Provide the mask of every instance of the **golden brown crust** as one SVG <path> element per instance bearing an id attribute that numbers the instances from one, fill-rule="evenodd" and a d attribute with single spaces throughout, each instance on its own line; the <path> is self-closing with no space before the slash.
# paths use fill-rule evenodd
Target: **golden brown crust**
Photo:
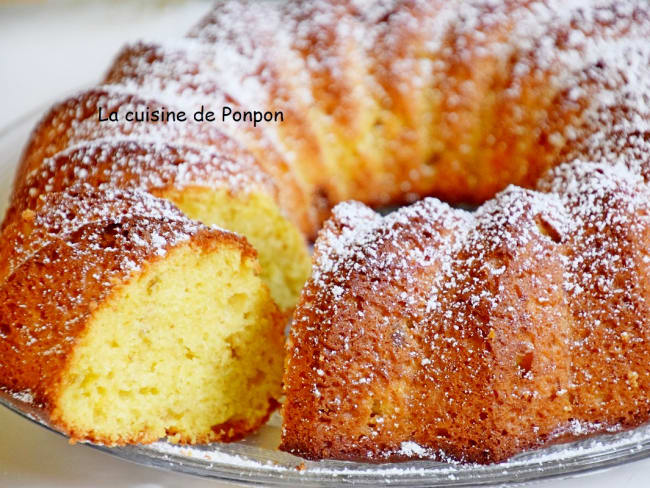
<path id="1" fill-rule="evenodd" d="M 313 183 L 315 175 L 323 173 L 320 167 L 320 150 L 304 119 L 309 107 L 294 100 L 298 91 L 291 73 L 276 68 L 284 63 L 273 63 L 272 56 L 279 51 L 274 49 L 264 57 L 257 58 L 261 64 L 246 60 L 244 67 L 231 68 L 228 63 L 214 61 L 232 55 L 232 50 L 238 51 L 237 45 L 220 46 L 186 39 L 169 44 L 137 43 L 125 47 L 117 57 L 106 76 L 104 83 L 117 86 L 123 85 L 144 92 L 163 93 L 177 103 L 198 107 L 199 103 L 216 114 L 218 126 L 248 149 L 261 164 L 265 171 L 285 189 L 280 193 L 282 207 L 295 220 L 299 218 L 298 226 L 312 238 L 325 217 L 325 204 Z M 233 111 L 260 110 L 260 105 L 251 106 L 244 94 L 259 96 L 251 89 L 241 92 L 239 86 L 256 77 L 264 73 L 265 102 L 264 110 L 283 112 L 283 121 L 270 126 L 221 120 L 221 108 L 227 106 Z"/>
<path id="2" fill-rule="evenodd" d="M 284 380 L 286 399 L 283 409 L 284 425 L 281 449 L 310 458 L 354 459 L 375 462 L 421 457 L 486 463 L 498 462 L 524 450 L 568 439 L 636 426 L 650 419 L 648 344 L 650 329 L 646 249 L 650 241 L 649 190 L 640 178 L 622 167 L 576 163 L 559 167 L 541 183 L 542 194 L 511 188 L 471 214 L 426 200 L 381 219 L 365 207 L 341 204 L 317 240 L 313 273 L 294 316 Z"/>
<path id="3" fill-rule="evenodd" d="M 597 431 L 617 426 L 624 427 L 634 426 L 647 421 L 650 414 L 650 371 L 648 364 L 650 326 L 648 246 L 650 242 L 650 227 L 648 223 L 648 189 L 641 178 L 602 168 L 587 168 L 576 166 L 569 173 L 565 167 L 557 168 L 540 182 L 541 189 L 561 194 L 564 204 L 574 221 L 573 230 L 564 243 L 566 260 L 565 268 L 568 308 L 571 314 L 570 337 L 571 376 L 570 381 L 571 418 L 579 420 Z"/>
<path id="4" fill-rule="evenodd" d="M 227 159 L 241 161 L 245 164 L 254 157 L 253 165 L 261 166 L 260 173 L 264 173 L 284 189 L 276 195 L 278 202 L 289 218 L 307 235 L 312 235 L 323 217 L 314 208 L 314 202 L 318 200 L 318 196 L 310 195 L 258 128 L 250 128 L 255 133 L 250 137 L 244 137 L 246 149 L 232 136 L 223 132 L 224 127 L 214 123 L 199 123 L 189 120 L 185 122 L 142 122 L 134 123 L 124 120 L 127 111 L 159 110 L 164 107 L 168 110 L 192 111 L 179 98 L 168 101 L 158 99 L 154 95 L 140 96 L 134 87 L 114 86 L 108 85 L 89 90 L 55 105 L 35 128 L 25 149 L 14 183 L 14 194 L 22 187 L 31 173 L 40 167 L 44 160 L 73 145 L 83 145 L 91 141 L 119 138 L 137 139 L 161 145 L 170 142 L 180 145 L 198 146 L 197 151 L 211 149 Z M 98 118 L 98 107 L 102 107 L 105 114 L 115 111 L 119 114 L 119 122 L 100 122 Z"/>
<path id="5" fill-rule="evenodd" d="M 349 263 L 320 253 L 329 253 L 327 227 L 317 244 L 317 270 L 307 286 L 294 319 L 285 378 L 284 433 L 281 449 L 311 458 L 329 457 L 372 461 L 401 460 L 412 456 L 401 450 L 402 442 L 416 442 L 430 455 L 476 461 L 495 461 L 538 443 L 540 436 L 549 435 L 566 414 L 562 409 L 565 403 L 553 393 L 567 386 L 568 376 L 566 354 L 556 344 L 566 342 L 567 332 L 558 320 L 556 304 L 561 298 L 552 296 L 547 307 L 511 313 L 513 306 L 521 309 L 522 296 L 537 296 L 550 285 L 535 278 L 551 273 L 558 275 L 555 243 L 540 235 L 510 251 L 484 237 L 453 252 L 449 258 L 433 249 L 453 249 L 455 240 L 463 238 L 462 225 L 467 225 L 465 216 L 431 201 L 419 204 L 381 226 L 377 220 L 362 242 L 371 243 L 367 254 L 353 242 Z M 445 325 L 447 307 L 427 311 L 428 300 L 437 275 L 451 262 L 454 275 L 467 276 L 467 281 L 458 281 L 438 300 L 465 305 L 474 286 L 492 294 L 508 283 L 495 308 L 488 302 L 453 311 L 473 326 L 460 329 Z M 517 357 L 524 355 L 531 339 L 540 359 L 526 366 L 533 374 L 554 369 L 554 374 L 541 385 L 516 367 Z M 507 227 L 515 235 L 523 226 L 534 227 L 538 216 L 527 202 L 522 210 L 510 202 L 519 212 Z M 491 276 L 483 261 L 467 259 L 479 245 L 491 246 L 491 267 L 508 269 L 505 274 Z M 341 215 L 339 234 L 363 226 Z M 486 221 L 476 235 L 494 233 L 497 222 Z M 540 386 L 541 396 L 532 399 L 524 393 Z M 505 423 L 512 431 L 509 438 L 501 434 Z M 334 269 L 327 269 L 331 259 L 335 259 Z M 536 433 L 529 426 L 536 423 Z M 517 196 L 527 200 L 526 193 Z"/>
<path id="6" fill-rule="evenodd" d="M 313 180 L 333 203 L 352 197 L 370 205 L 408 202 L 418 197 L 433 195 L 449 201 L 481 203 L 511 182 L 530 188 L 547 168 L 561 162 L 556 156 L 568 142 L 562 138 L 564 128 L 578 122 L 587 102 L 594 99 L 594 93 L 581 78 L 581 71 L 591 62 L 576 59 L 586 49 L 581 36 L 612 44 L 621 38 L 647 35 L 648 6 L 640 2 L 621 10 L 612 2 L 593 3 L 586 14 L 580 6 L 542 1 L 458 2 L 403 0 L 381 2 L 369 9 L 349 1 L 268 3 L 258 5 L 234 0 L 219 5 L 190 34 L 209 45 L 243 45 L 242 51 L 255 58 L 271 57 L 277 64 L 294 68 L 312 97 L 311 116 L 306 122 L 302 133 L 314 132 L 325 149 L 325 171 Z M 276 27 L 280 33 L 268 41 L 280 54 L 259 45 L 247 34 L 252 30 L 266 33 Z M 259 80 L 263 90 L 283 81 L 281 73 Z M 584 85 L 585 92 L 576 99 L 575 87 Z M 288 37 L 289 47 L 281 43 Z"/>
<path id="7" fill-rule="evenodd" d="M 22 211 L 36 208 L 40 198 L 47 193 L 60 192 L 72 186 L 81 184 L 96 188 L 115 188 L 145 191 L 160 196 L 170 189 L 180 190 L 191 185 L 215 189 L 224 188 L 232 194 L 245 194 L 252 191 L 264 191 L 276 199 L 278 192 L 273 180 L 267 176 L 251 156 L 242 151 L 234 158 L 203 147 L 195 147 L 179 144 L 140 141 L 136 139 L 118 139 L 90 142 L 72 147 L 46 160 L 15 188 L 3 226 L 7 225 Z"/>
<path id="8" fill-rule="evenodd" d="M 256 430 L 267 422 L 273 412 L 282 405 L 274 398 L 270 398 L 268 410 L 263 416 L 258 419 L 247 419 L 233 420 L 217 425 L 211 427 L 214 434 L 211 440 L 205 439 L 198 443 L 206 443 L 215 441 L 228 442 L 234 442 L 242 439 L 248 434 Z M 184 443 L 182 439 L 179 443 Z"/>
<path id="9" fill-rule="evenodd" d="M 648 5 L 635 2 L 625 13 L 609 2 L 577 8 L 545 2 L 466 3 L 405 1 L 351 14 L 380 25 L 371 52 L 378 59 L 376 75 L 409 122 L 426 103 L 434 120 L 433 140 L 431 168 L 421 164 L 421 154 L 406 162 L 396 181 L 417 196 L 432 193 L 453 201 L 482 201 L 510 182 L 532 187 L 547 168 L 579 158 L 627 166 L 610 169 L 579 163 L 559 165 L 551 196 L 531 195 L 510 189 L 490 202 L 466 223 L 458 212 L 432 204 L 424 226 L 417 217 L 424 203 L 381 220 L 366 209 L 340 206 L 317 240 L 314 270 L 296 313 L 287 358 L 282 449 L 307 457 L 383 461 L 422 457 L 482 462 L 499 461 L 528 448 L 603 431 L 618 430 L 647 421 L 650 414 L 645 385 L 649 314 L 646 308 L 647 188 L 634 177 L 648 174 L 648 64 L 650 52 L 633 39 L 648 38 Z M 441 99 L 419 99 L 415 82 L 438 88 Z M 430 258 L 425 272 L 409 256 Z M 385 190 L 373 183 L 369 185 L 376 193 L 396 191 L 394 185 Z M 403 221 L 412 226 L 412 236 L 398 228 Z M 486 207 L 494 210 L 493 220 L 484 220 Z M 521 216 L 514 197 L 527 208 Z M 432 54 L 425 42 L 440 48 Z"/>
<path id="10" fill-rule="evenodd" d="M 28 173 L 39 167 L 42 161 L 75 143 L 103 138 L 137 134 L 140 137 L 151 137 L 161 141 L 177 140 L 178 142 L 187 140 L 203 144 L 213 144 L 225 151 L 238 146 L 215 127 L 189 123 L 126 123 L 124 113 L 130 110 L 160 109 L 164 106 L 171 110 L 181 110 L 182 108 L 139 95 L 122 87 L 100 87 L 91 89 L 69 98 L 53 106 L 35 128 L 26 146 L 15 180 L 17 187 L 24 180 Z M 106 113 L 115 112 L 120 113 L 120 121 L 111 123 L 99 121 L 98 109 L 100 106 Z"/>

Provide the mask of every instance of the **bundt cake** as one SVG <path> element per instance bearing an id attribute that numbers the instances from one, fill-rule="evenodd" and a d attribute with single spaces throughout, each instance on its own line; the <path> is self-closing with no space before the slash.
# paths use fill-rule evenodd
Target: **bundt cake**
<path id="1" fill-rule="evenodd" d="M 282 449 L 309 458 L 361 459 L 374 462 L 426 457 L 490 463 L 550 442 L 637 425 L 650 418 L 646 262 L 650 144 L 650 5 L 643 0 L 464 0 L 307 0 L 271 1 L 228 0 L 219 3 L 181 41 L 131 44 L 121 51 L 101 83 L 54 106 L 35 128 L 18 169 L 0 244 L 8 263 L 0 287 L 13 298 L 0 307 L 1 336 L 0 383 L 5 390 L 30 393 L 50 411 L 53 422 L 77 438 L 109 443 L 148 442 L 166 435 L 180 442 L 236 439 L 261 423 L 276 403 L 280 382 L 277 363 L 285 359 Z M 154 251 L 162 231 L 121 231 L 127 226 L 189 226 L 194 230 L 159 256 Z M 285 357 L 278 351 L 280 323 L 296 305 Z M 156 375 L 164 343 L 170 364 L 183 363 L 171 377 Z M 162 121 L 146 117 L 154 111 L 185 111 L 188 120 Z M 429 197 L 381 218 L 371 207 L 411 203 Z M 307 242 L 317 237 L 310 276 Z M 94 349 L 106 358 L 89 372 Z M 162 339 L 142 339 L 142 323 Z M 452 208 L 449 204 L 482 205 L 474 212 Z M 171 390 L 171 380 L 193 391 Z M 255 113 L 281 114 L 257 121 Z M 174 277 L 159 284 L 149 275 Z M 188 353 L 181 346 L 199 336 Z M 76 320 L 61 313 L 74 307 Z M 144 282 L 160 292 L 151 297 Z M 82 273 L 68 283 L 67 273 Z"/>
<path id="2" fill-rule="evenodd" d="M 155 441 L 165 436 L 175 442 L 203 442 L 238 439 L 262 424 L 276 407 L 280 394 L 284 321 L 260 277 L 254 249 L 240 236 L 188 220 L 174 205 L 143 192 L 102 191 L 79 187 L 64 193 L 49 193 L 35 210 L 26 210 L 3 230 L 2 240 L 15 245 L 3 247 L 0 257 L 0 376 L 3 386 L 15 392 L 27 392 L 50 416 L 53 423 L 75 440 L 89 440 L 109 445 Z"/>

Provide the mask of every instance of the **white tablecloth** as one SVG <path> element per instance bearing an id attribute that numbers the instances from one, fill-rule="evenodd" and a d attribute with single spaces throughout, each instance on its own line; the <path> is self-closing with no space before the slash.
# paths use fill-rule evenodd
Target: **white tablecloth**
<path id="1" fill-rule="evenodd" d="M 0 131 L 26 114 L 44 108 L 53 100 L 95 82 L 107 67 L 111 58 L 125 41 L 141 38 L 160 39 L 181 35 L 208 8 L 209 4 L 193 1 L 176 3 L 161 1 L 142 3 L 130 1 L 107 3 L 78 1 L 0 5 Z M 143 467 L 120 460 L 82 445 L 72 446 L 63 438 L 35 425 L 0 407 L 0 487 L 55 487 L 59 488 L 92 487 L 119 487 L 142 488 L 182 486 L 190 488 L 223 486 L 217 482 Z M 573 479 L 541 482 L 534 486 L 553 488 L 627 488 L 650 487 L 650 459 Z"/>

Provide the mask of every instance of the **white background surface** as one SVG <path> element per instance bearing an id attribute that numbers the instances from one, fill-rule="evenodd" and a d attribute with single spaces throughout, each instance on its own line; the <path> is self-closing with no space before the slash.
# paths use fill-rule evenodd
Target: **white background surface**
<path id="1" fill-rule="evenodd" d="M 0 137 L 5 128 L 28 113 L 45 109 L 53 100 L 97 81 L 107 68 L 111 58 L 126 41 L 140 38 L 161 39 L 180 36 L 209 8 L 209 4 L 195 1 L 177 2 L 146 2 L 124 1 L 109 4 L 77 1 L 2 5 L 0 0 Z M 98 487 L 154 488 L 159 487 L 220 487 L 221 483 L 134 465 L 81 445 L 72 446 L 63 438 L 31 423 L 0 407 L 0 487 Z M 546 488 L 633 488 L 650 487 L 650 459 L 573 479 L 535 483 L 534 486 Z M 7 181 L 1 181 L 0 188 L 7 188 Z M 0 157 L 5 158 L 12 155 L 5 152 Z M 19 148 L 8 152 L 18 154 Z"/>

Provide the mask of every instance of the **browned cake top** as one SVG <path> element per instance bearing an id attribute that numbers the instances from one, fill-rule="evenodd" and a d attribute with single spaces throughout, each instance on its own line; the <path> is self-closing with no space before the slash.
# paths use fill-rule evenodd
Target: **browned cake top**
<path id="1" fill-rule="evenodd" d="M 117 84 L 139 88 L 144 87 L 151 91 L 172 92 L 177 97 L 202 97 L 212 103 L 210 109 L 214 109 L 224 103 L 238 105 L 237 100 L 223 91 L 223 87 L 216 82 L 214 72 L 219 67 L 215 65 L 215 51 L 211 46 L 190 40 L 177 40 L 160 44 L 141 41 L 124 47 L 117 57 L 104 79 L 106 84 Z"/>
<path id="2" fill-rule="evenodd" d="M 21 181 L 27 173 L 39 166 L 43 159 L 51 156 L 70 145 L 92 140 L 127 135 L 131 135 L 160 141 L 193 142 L 199 144 L 217 146 L 222 153 L 235 155 L 241 152 L 239 144 L 233 139 L 228 137 L 214 124 L 200 124 L 192 122 L 155 122 L 133 123 L 125 120 L 125 113 L 159 110 L 163 108 L 170 110 L 187 110 L 179 98 L 161 100 L 156 93 L 130 90 L 120 85 L 95 88 L 81 93 L 57 104 L 45 115 L 35 130 L 26 151 L 27 157 L 22 163 L 15 181 Z M 119 122 L 98 122 L 98 107 L 102 108 L 104 116 L 116 111 L 119 115 Z"/>
<path id="3" fill-rule="evenodd" d="M 239 86 L 244 107 L 269 102 L 259 97 L 295 88 L 276 68 L 281 65 L 297 82 L 299 92 L 282 102 L 327 115 L 324 120 L 310 122 L 335 135 L 340 145 L 352 145 L 358 153 L 357 170 L 339 178 L 359 178 L 357 192 L 346 196 L 375 204 L 396 199 L 407 200 L 426 193 L 457 201 L 482 201 L 512 181 L 530 187 L 549 165 L 557 164 L 556 153 L 572 141 L 571 131 L 581 124 L 581 112 L 594 96 L 583 74 L 595 65 L 597 75 L 606 51 L 644 48 L 647 54 L 649 7 L 646 2 L 615 2 L 608 0 L 585 2 L 540 1 L 434 1 L 430 0 L 250 2 L 241 0 L 221 3 L 189 35 L 225 53 L 221 59 L 232 73 L 230 79 L 237 80 L 244 76 L 249 84 Z M 367 136 L 362 128 L 375 132 L 387 162 L 378 166 L 365 161 L 372 158 L 361 145 Z M 376 109 L 392 112 L 404 125 L 401 132 L 393 133 L 380 127 L 384 120 Z M 377 127 L 364 127 L 364 118 L 378 118 Z M 421 144 L 433 144 L 433 149 L 412 151 Z M 350 184 L 334 176 L 332 186 Z M 382 171 L 395 173 L 383 182 Z M 424 154 L 428 164 L 420 164 Z M 615 55 L 609 59 L 619 65 Z"/>
<path id="4" fill-rule="evenodd" d="M 43 161 L 72 146 L 84 146 L 91 142 L 103 143 L 117 139 L 137 139 L 142 142 L 152 143 L 154 148 L 169 143 L 186 147 L 192 153 L 209 155 L 208 148 L 229 160 L 241 162 L 242 167 L 253 164 L 258 166 L 257 173 L 268 181 L 272 180 L 283 189 L 275 195 L 280 206 L 295 223 L 308 234 L 313 233 L 319 219 L 314 208 L 314 200 L 297 175 L 287 165 L 272 144 L 258 128 L 251 128 L 251 135 L 245 127 L 229 131 L 227 126 L 216 122 L 197 123 L 191 120 L 193 111 L 201 102 L 195 98 L 188 102 L 176 95 L 163 96 L 163 92 L 152 87 L 145 89 L 120 85 L 108 85 L 86 91 L 54 106 L 34 130 L 15 179 L 14 194 L 23 187 L 29 174 L 39 168 Z M 129 122 L 125 120 L 125 113 L 158 110 L 164 108 L 168 110 L 185 110 L 188 115 L 188 122 Z M 98 107 L 102 107 L 105 115 L 113 111 L 118 112 L 118 122 L 98 122 Z"/>
<path id="5" fill-rule="evenodd" d="M 138 189 L 158 194 L 169 188 L 180 189 L 190 186 L 203 186 L 216 189 L 224 188 L 233 194 L 245 193 L 261 189 L 274 197 L 277 193 L 274 183 L 257 164 L 255 159 L 241 149 L 234 160 L 230 154 L 223 154 L 205 147 L 131 139 L 101 139 L 71 147 L 46 160 L 28 175 L 23 184 L 14 193 L 4 226 L 13 220 L 15 214 L 25 209 L 35 208 L 41 195 L 52 192 L 60 192 L 75 184 L 86 184 L 98 188 Z"/>

